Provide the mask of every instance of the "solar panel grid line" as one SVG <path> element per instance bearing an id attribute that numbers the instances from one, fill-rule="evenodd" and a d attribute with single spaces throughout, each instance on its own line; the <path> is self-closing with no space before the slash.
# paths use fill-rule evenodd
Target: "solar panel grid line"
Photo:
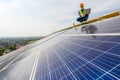
<path id="1" fill-rule="evenodd" d="M 14 59 L 11 59 L 11 61 L 0 70 L 0 72 L 7 68 L 12 62 L 14 62 L 15 59 L 16 61 L 16 59 L 20 54 L 16 55 L 12 58 Z"/>
<path id="2" fill-rule="evenodd" d="M 11 56 L 6 59 L 8 60 L 4 60 L 0 61 L 0 66 L 3 62 L 4 63 L 12 59 L 19 54 L 16 54 L 18 53 L 14 54 L 14 56 Z M 17 52 L 20 53 L 20 51 Z M 5 54 L 4 56 L 6 56 Z"/>
<path id="3" fill-rule="evenodd" d="M 115 65 L 117 64 L 112 62 L 113 58 L 110 59 L 112 60 L 109 60 L 105 58 L 106 59 L 102 58 L 99 58 L 99 61 L 102 62 L 102 61 L 110 64 L 107 66 L 112 67 L 109 65 Z M 104 65 L 106 65 L 105 63 Z"/>
<path id="4" fill-rule="evenodd" d="M 6 77 L 3 78 L 4 77 L 0 77 L 2 78 L 5 80 L 10 80 L 8 79 L 12 80 L 13 78 L 12 77 L 15 77 L 16 74 L 21 72 L 22 71 L 17 71 L 15 72 L 14 70 L 15 75 L 14 73 L 12 76 L 11 78 L 9 73 L 8 75 L 7 73 Z M 21 64 L 18 68 L 22 66 Z M 18 78 L 19 80 L 19 75 Z"/>
<path id="5" fill-rule="evenodd" d="M 52 80 L 51 69 L 52 66 L 50 65 L 51 61 L 51 57 L 47 57 L 49 56 L 48 53 L 47 49 L 45 49 L 45 53 L 47 61 L 48 72 L 49 80 Z M 55 74 L 55 76 L 56 76 L 56 75 Z"/>
<path id="6" fill-rule="evenodd" d="M 98 28 L 99 27 L 101 29 L 98 29 L 102 31 L 102 29 L 104 33 L 107 29 L 109 29 L 107 30 L 112 29 L 112 30 L 109 31 L 113 31 L 112 33 L 117 33 L 115 32 L 114 31 L 114 29 L 116 29 L 120 30 L 119 25 L 120 25 L 119 20 L 118 21 L 114 21 L 114 22 L 113 24 L 111 20 L 111 23 L 109 20 L 109 23 L 105 25 L 106 24 L 100 25 L 103 23 L 99 24 Z M 100 26 L 102 26 L 106 29 L 104 29 Z M 110 23 L 112 24 L 109 24 Z M 117 23 L 117 24 L 116 25 L 116 23 Z M 104 32 L 104 30 L 105 30 L 105 31 Z"/>
<path id="7" fill-rule="evenodd" d="M 51 69 L 50 71 L 49 60 L 48 55 L 45 49 L 46 60 L 47 59 L 46 61 L 48 69 L 49 77 L 50 80 L 52 80 L 51 77 L 51 71 L 50 73 Z"/>
<path id="8" fill-rule="evenodd" d="M 65 68 L 61 68 L 61 69 L 64 74 L 64 75 L 61 76 L 58 80 L 65 75 L 66 75 L 66 70 L 65 72 L 66 69 Z M 73 76 L 71 74 L 70 78 L 75 80 Z M 69 80 L 67 77 L 64 79 Z M 65 67 L 65 66 L 64 65 L 64 67 Z M 75 74 L 74 73 L 74 75 L 75 75 Z M 75 76 L 75 78 L 76 78 L 76 77 Z"/>
<path id="9" fill-rule="evenodd" d="M 65 71 L 62 70 L 62 74 L 64 74 Z M 61 74 L 58 70 L 58 73 L 61 77 Z M 61 66 L 63 66 L 62 64 L 59 68 L 59 70 Z M 57 80 L 59 80 L 59 78 L 57 78 Z M 55 72 L 57 71 L 52 71 Z M 54 56 L 55 56 L 55 55 L 54 54 Z M 58 64 L 59 64 L 59 63 L 58 62 Z M 51 71 L 51 73 L 52 73 L 52 72 Z M 55 75 L 56 75 L 56 74 L 55 73 Z M 54 76 L 54 75 L 53 74 L 53 76 Z M 54 80 L 54 79 L 53 78 L 53 80 Z M 55 80 L 56 80 L 56 79 L 55 79 Z"/>
<path id="10" fill-rule="evenodd" d="M 51 73 L 56 71 L 57 70 L 58 70 L 65 65 L 61 65 L 60 67 L 52 71 Z M 75 58 L 71 60 L 67 63 L 70 63 L 71 61 L 75 59 Z"/>
<path id="11" fill-rule="evenodd" d="M 51 71 L 51 73 L 52 73 L 52 72 Z M 44 77 L 44 76 L 43 75 L 43 77 Z"/>
<path id="12" fill-rule="evenodd" d="M 43 76 L 41 76 L 41 80 L 46 80 L 46 79 L 49 79 L 49 76 L 46 76 L 49 75 L 49 72 L 48 72 L 48 66 L 47 65 L 49 65 L 47 64 L 47 58 L 46 55 L 44 55 L 44 63 L 46 64 L 43 66 L 45 68 L 43 69 L 44 74 L 41 72 L 41 74 L 43 74 Z M 39 68 L 41 68 L 39 67 Z M 48 74 L 46 75 L 46 74 Z M 38 79 L 39 79 L 39 78 Z"/>
<path id="13" fill-rule="evenodd" d="M 114 28 L 110 28 L 113 30 L 115 30 L 120 29 L 120 28 L 116 27 L 115 26 L 114 24 Z M 99 31 L 105 32 L 109 30 L 108 29 L 100 30 L 98 28 L 98 32 Z"/>
<path id="14" fill-rule="evenodd" d="M 84 65 L 86 62 L 78 57 L 79 58 L 73 61 L 74 64 L 76 64 L 76 65 L 73 65 L 75 69 L 77 67 Z M 71 63 L 72 66 L 72 63 Z M 77 58 L 77 57 L 76 57 Z M 79 60 L 78 60 L 79 59 Z M 76 66 L 77 65 L 77 66 Z"/>
<path id="15" fill-rule="evenodd" d="M 86 64 L 81 67 L 79 68 L 81 68 L 86 65 L 88 64 L 89 63 Z M 88 80 L 90 79 L 85 79 Z M 67 76 L 67 75 L 66 74 L 66 76 Z M 83 76 L 84 76 L 84 75 L 83 74 Z"/>
<path id="16" fill-rule="evenodd" d="M 40 53 L 38 63 L 36 69 L 36 71 L 34 79 L 37 80 L 38 77 L 36 79 L 36 76 L 38 76 L 37 74 L 39 71 L 39 69 L 37 68 L 41 67 L 42 69 L 43 71 L 43 68 L 41 66 L 41 65 L 45 65 L 43 64 L 44 60 L 43 61 L 44 57 L 45 56 L 40 57 L 41 55 Z M 39 76 L 41 76 L 43 74 L 39 73 Z M 42 72 L 42 71 L 41 70 L 41 72 Z M 40 65 L 40 66 L 39 66 L 39 65 Z"/>
<path id="17" fill-rule="evenodd" d="M 12 52 L 6 55 L 2 56 L 3 58 L 4 56 L 8 58 L 6 58 L 7 60 L 13 58 L 19 54 L 20 53 L 21 53 L 27 49 L 28 49 L 31 44 L 30 45 L 26 45 L 25 47 Z M 14 53 L 14 57 L 13 55 L 11 57 L 11 53 L 12 54 Z M 1 62 L 7 61 L 5 60 Z M 9 54 L 10 54 L 10 55 L 9 56 Z"/>
<path id="18" fill-rule="evenodd" d="M 117 65 L 113 68 L 112 69 L 105 73 L 101 76 L 100 76 L 95 80 L 98 80 L 104 76 L 105 75 L 111 73 L 109 72 L 111 71 L 118 67 L 119 65 L 120 67 L 120 64 Z M 120 78 L 117 78 L 115 75 L 114 77 L 119 80 Z M 111 75 L 112 74 L 110 74 L 110 75 Z"/>
<path id="19" fill-rule="evenodd" d="M 45 75 L 43 77 L 45 77 Z M 48 66 L 46 65 L 46 66 Z M 43 67 L 45 67 L 43 66 Z M 48 75 L 48 76 L 50 76 Z M 47 50 L 46 50 L 47 51 Z M 50 59 L 50 58 L 49 59 Z M 47 75 L 47 74 L 46 74 Z"/>
<path id="20" fill-rule="evenodd" d="M 99 42 L 108 43 L 109 43 L 115 44 L 113 43 L 117 44 L 120 44 L 118 40 L 119 40 L 118 38 L 117 42 L 115 41 L 112 43 L 112 41 L 109 42 L 110 39 L 106 41 L 104 41 L 92 40 L 88 39 L 90 40 L 84 39 L 82 39 L 88 42 L 92 42 L 96 44 L 95 42 L 97 41 L 97 43 Z M 76 40 L 80 42 L 81 38 L 80 40 L 72 38 L 69 39 L 72 40 Z M 118 48 L 118 51 L 120 49 Z M 118 47 L 119 47 L 120 46 L 118 45 Z M 113 38 L 112 37 L 112 39 L 113 39 Z M 118 53 L 119 53 L 120 52 L 118 52 Z M 118 55 L 119 57 L 119 54 Z M 117 55 L 116 54 L 116 56 L 117 56 Z M 116 49 L 116 50 L 117 50 L 117 49 Z"/>
<path id="21" fill-rule="evenodd" d="M 120 49 L 120 45 L 118 45 L 118 46 L 108 52 L 116 53 L 115 54 L 120 55 L 119 52 L 120 54 L 120 50 L 118 49 Z"/>
<path id="22" fill-rule="evenodd" d="M 65 78 L 65 79 L 69 80 L 66 78 Z M 64 77 L 66 77 L 65 75 Z M 60 80 L 62 80 L 61 78 Z M 71 76 L 72 76 L 72 75 L 71 74 Z M 84 76 L 84 75 L 83 74 L 83 76 Z"/>
<path id="23" fill-rule="evenodd" d="M 85 80 L 88 80 L 82 72 L 77 72 L 79 73 L 83 76 Z M 78 78 L 79 80 L 79 77 Z"/>
<path id="24" fill-rule="evenodd" d="M 80 47 L 83 47 L 88 48 L 88 49 L 97 51 L 105 53 L 103 52 L 105 51 L 99 50 L 94 48 L 88 47 L 74 43 L 72 43 L 68 41 L 66 43 L 77 45 Z M 120 55 L 113 54 L 109 52 L 106 53 L 113 55 L 118 56 Z M 115 47 L 119 45 L 118 43 Z M 64 42 L 65 42 L 65 41 L 64 40 Z"/>
<path id="25" fill-rule="evenodd" d="M 29 80 L 34 80 L 35 75 L 38 62 L 39 56 L 40 55 L 36 55 L 35 60 L 31 74 Z"/>
<path id="26" fill-rule="evenodd" d="M 22 80 L 28 80 L 30 76 L 30 73 L 32 72 L 32 66 L 33 66 L 33 64 L 31 64 L 35 62 L 35 55 L 31 55 L 31 56 L 29 56 L 28 58 L 24 59 L 24 64 L 22 65 L 23 67 L 21 67 L 21 69 L 18 69 L 18 71 L 21 71 L 21 75 L 18 75 L 18 73 L 16 74 L 17 75 L 21 78 L 19 78 L 16 75 L 15 78 L 17 78 L 18 80 L 21 80 L 22 79 Z M 13 74 L 14 74 L 14 71 Z M 29 70 L 27 71 L 27 70 Z M 27 63 L 27 64 L 26 63 Z M 19 66 L 19 65 L 18 65 Z M 27 66 L 26 66 L 27 65 Z"/>
<path id="27" fill-rule="evenodd" d="M 77 80 L 76 76 L 75 78 L 71 75 L 71 76 L 68 77 L 70 78 L 66 77 L 65 76 L 65 80 L 69 80 L 69 78 L 73 80 L 75 80 L 76 77 Z M 64 72 L 62 73 L 65 73 L 65 74 L 61 76 L 58 80 L 62 79 L 60 78 L 66 75 L 65 71 L 65 69 L 60 69 Z M 73 75 L 75 76 L 75 74 Z"/>
<path id="28" fill-rule="evenodd" d="M 93 77 L 95 78 L 92 80 L 94 80 L 96 79 L 96 77 L 100 76 L 100 73 L 99 75 L 88 67 L 86 66 L 84 66 L 88 69 L 86 70 L 88 72 L 87 70 L 90 70 L 94 75 Z M 98 71 L 102 73 L 100 70 Z M 97 68 L 96 69 L 97 71 Z M 90 74 L 91 74 L 91 73 L 90 72 Z"/>
<path id="29" fill-rule="evenodd" d="M 47 63 L 46 62 L 48 62 L 46 61 L 47 59 L 46 59 L 46 56 L 44 56 L 44 65 L 42 71 L 40 71 L 41 75 L 40 77 L 38 76 L 38 78 L 36 80 L 39 80 L 39 78 L 40 78 L 40 80 L 45 80 L 49 78 L 47 76 L 46 74 L 50 74 L 48 73 Z M 40 69 L 41 67 L 37 68 Z M 38 75 L 39 75 L 39 74 Z"/>
<path id="30" fill-rule="evenodd" d="M 55 60 L 57 61 L 50 64 L 52 65 L 53 63 L 53 65 L 59 61 L 60 60 Z M 75 59 L 74 57 L 73 61 Z M 65 57 L 67 56 L 62 56 Z M 72 61 L 72 60 L 71 59 L 71 61 Z"/>
<path id="31" fill-rule="evenodd" d="M 47 41 L 49 40 L 47 40 L 45 41 L 44 41 L 36 45 L 29 47 L 28 46 L 25 50 L 21 51 L 20 52 L 20 53 L 24 52 L 28 50 L 41 44 Z M 17 55 L 17 57 L 15 59 L 13 60 L 1 70 L 0 71 L 0 72 L 6 68 L 8 67 L 6 66 L 8 66 L 17 59 L 17 58 L 18 57 L 23 54 L 21 54 Z M 61 34 L 63 33 L 61 33 L 49 39 L 50 40 Z M 63 34 L 65 32 L 64 30 Z"/>
<path id="32" fill-rule="evenodd" d="M 89 45 L 88 41 L 86 44 L 86 41 L 79 41 L 79 44 L 84 44 L 85 42 L 85 45 Z M 64 45 L 63 41 L 64 42 L 63 40 L 62 44 L 58 44 L 60 45 Z M 71 47 L 73 47 L 69 49 L 75 48 L 74 47 L 74 46 L 69 46 Z M 69 40 L 65 40 L 67 41 L 71 40 L 70 38 Z M 69 45 L 68 46 L 65 45 L 67 48 Z M 80 46 L 80 48 L 81 48 L 81 47 Z"/>
<path id="33" fill-rule="evenodd" d="M 84 64 L 83 59 L 81 63 L 77 60 L 77 57 L 75 57 L 72 55 L 74 57 L 71 57 L 69 56 L 64 59 L 65 63 L 66 61 L 68 65 L 69 64 L 74 61 L 76 61 L 76 62 L 81 64 L 78 65 L 74 64 L 69 66 L 77 65 L 75 66 L 79 66 L 83 64 Z M 62 56 L 61 57 L 65 56 L 65 54 Z"/>
<path id="34" fill-rule="evenodd" d="M 63 64 L 65 64 L 62 66 L 67 67 L 66 70 L 70 71 L 68 72 L 71 73 L 69 68 L 69 70 L 68 70 L 69 66 L 67 66 L 67 64 L 65 62 L 65 60 Z M 72 73 L 71 78 L 75 79 L 73 74 Z M 61 71 L 66 74 L 63 75 L 67 74 L 65 72 L 67 71 L 63 70 Z M 66 79 L 68 80 L 67 77 Z M 59 54 L 59 56 L 60 56 L 60 55 Z"/>
<path id="35" fill-rule="evenodd" d="M 34 62 L 34 56 L 31 57 L 31 56 L 29 58 L 25 59 L 24 61 L 16 63 L 16 65 L 12 66 L 7 69 L 6 69 L 3 71 L 3 74 L 5 73 L 5 75 L 1 75 L 2 77 L 0 77 L 1 80 L 5 79 L 5 80 L 21 80 L 22 79 L 22 80 L 28 80 L 28 77 L 29 77 L 29 72 L 31 72 L 31 69 L 30 69 L 32 65 L 31 65 Z M 25 66 L 27 61 L 28 62 L 30 60 L 30 62 L 28 63 L 28 66 Z M 25 76 L 25 73 L 27 73 L 27 75 Z M 5 78 L 8 76 L 8 79 Z M 26 71 L 27 70 L 30 69 L 29 71 Z M 8 70 L 7 72 L 6 70 Z M 29 68 L 27 69 L 27 68 Z M 19 74 L 21 74 L 19 75 Z M 31 63 L 30 63 L 31 62 Z M 1 73 L 2 74 L 2 73 Z M 24 75 L 24 76 L 23 76 Z"/>
<path id="36" fill-rule="evenodd" d="M 87 75 L 88 80 L 89 80 L 90 77 L 90 79 L 94 80 L 94 76 L 93 78 L 85 69 L 81 68 L 85 73 L 85 74 L 89 75 L 88 76 Z M 89 78 L 88 77 L 89 76 Z"/>
<path id="37" fill-rule="evenodd" d="M 55 78 L 58 79 L 57 75 L 61 76 L 60 72 L 58 70 L 58 74 L 55 74 Z M 56 65 L 57 67 L 57 64 L 53 64 Z M 54 61 L 54 60 L 53 59 L 53 61 Z M 52 65 L 52 67 L 53 67 L 53 66 Z M 60 67 L 59 66 L 59 68 L 60 68 Z M 52 72 L 51 71 L 51 73 L 52 73 Z M 53 74 L 53 76 L 54 76 L 54 75 Z M 54 77 L 53 78 L 54 80 Z"/>
<path id="38" fill-rule="evenodd" d="M 58 36 L 66 32 L 67 31 L 63 31 L 59 32 L 59 34 L 53 36 L 52 35 L 51 33 L 51 35 L 52 37 L 51 37 L 44 41 L 43 39 L 43 42 L 40 43 L 35 45 L 36 46 L 46 42 L 52 39 L 53 39 Z M 47 37 L 49 37 L 48 35 Z"/>
<path id="39" fill-rule="evenodd" d="M 1 66 L 0 69 L 1 70 L 5 67 L 3 66 L 6 66 L 14 57 L 10 59 L 5 61 L 6 62 L 1 63 L 0 66 Z M 1 72 L 3 71 L 0 71 Z"/>
<path id="40" fill-rule="evenodd" d="M 81 74 L 83 74 L 83 75 L 86 80 L 94 80 L 94 79 L 85 69 L 81 68 L 81 72 L 82 70 Z M 80 73 L 80 71 L 77 72 Z M 80 79 L 80 77 L 77 78 Z M 83 72 L 84 72 L 85 73 L 83 73 Z M 77 76 L 78 76 L 78 75 L 77 74 Z"/>
<path id="41" fill-rule="evenodd" d="M 115 54 L 115 56 L 116 56 L 116 55 Z M 118 55 L 118 57 L 119 57 L 119 56 Z"/>
<path id="42" fill-rule="evenodd" d="M 115 63 L 112 64 L 115 64 L 117 62 L 119 62 L 119 60 L 109 57 L 102 56 L 102 57 L 107 59 L 108 61 L 113 61 Z M 112 62 L 110 62 L 110 63 L 111 63 Z"/>
<path id="43" fill-rule="evenodd" d="M 108 74 L 106 75 L 99 79 L 99 80 L 103 79 L 104 80 L 108 79 L 106 80 L 119 80 L 113 77 Z"/>
<path id="44" fill-rule="evenodd" d="M 120 69 L 117 68 L 119 67 L 120 67 L 119 65 L 118 67 L 109 72 L 112 74 L 120 78 Z"/>
<path id="45" fill-rule="evenodd" d="M 23 64 L 22 67 L 18 70 L 17 71 L 18 73 L 24 74 L 26 72 L 21 70 L 21 69 L 25 67 L 24 66 Z M 14 76 L 18 78 L 18 80 L 20 80 L 22 77 L 22 75 L 16 75 L 18 76 Z M 21 72 L 19 72 L 19 71 L 20 71 Z"/>
<path id="46" fill-rule="evenodd" d="M 16 63 L 12 64 L 9 65 L 9 66 L 4 69 L 4 70 L 12 66 L 16 65 Z M 20 61 L 16 62 L 18 63 L 24 60 L 29 57 L 31 56 L 29 56 L 25 58 Z"/>
<path id="47" fill-rule="evenodd" d="M 106 29 L 106 28 L 103 29 L 100 27 L 99 26 L 103 26 L 99 23 L 99 24 L 92 24 L 98 26 L 98 28 L 101 28 L 101 29 L 98 29 L 98 30 L 104 31 L 104 32 L 109 29 L 108 28 L 111 28 L 111 29 L 119 29 L 119 27 L 115 27 L 115 26 L 118 26 L 118 24 L 120 24 L 119 21 L 115 21 L 115 23 L 111 23 L 111 24 L 109 24 L 109 26 L 108 26 L 108 23 L 107 26 L 109 27 Z M 116 24 L 116 22 L 118 23 Z M 104 25 L 105 25 L 105 24 Z"/>
<path id="48" fill-rule="evenodd" d="M 64 75 L 66 75 L 66 72 L 68 73 L 69 71 L 68 69 L 67 70 L 65 65 L 63 66 L 64 68 L 60 68 L 63 74 L 63 75 L 61 75 L 61 77 L 58 78 L 58 80 Z M 71 76 L 72 78 L 75 79 L 73 78 L 73 75 Z M 66 78 L 66 80 L 69 80 Z M 58 71 L 59 72 L 59 70 Z M 61 74 L 61 73 L 60 74 Z"/>
<path id="49" fill-rule="evenodd" d="M 73 61 L 77 59 L 78 58 L 76 58 L 73 56 L 74 57 L 64 55 L 65 56 L 66 56 L 66 57 L 62 59 L 69 59 L 68 63 Z M 63 57 L 63 54 L 62 56 Z"/>
<path id="50" fill-rule="evenodd" d="M 44 80 L 44 76 L 47 76 L 44 74 L 46 74 L 45 70 L 46 70 L 44 67 L 42 71 L 40 71 L 41 75 L 40 76 L 42 77 L 39 77 L 35 80 L 41 79 L 39 80 Z M 39 75 L 39 74 L 38 73 L 38 75 Z"/>
<path id="51" fill-rule="evenodd" d="M 65 58 L 72 58 L 74 61 L 75 58 L 71 56 L 69 56 L 70 54 L 65 55 L 65 54 L 63 53 L 66 53 L 64 52 L 62 53 L 61 51 L 61 55 L 62 55 L 64 54 L 64 55 L 62 58 L 64 59 Z M 70 61 L 72 61 L 71 59 Z"/>
<path id="52" fill-rule="evenodd" d="M 8 68 L 13 66 L 17 64 L 15 63 L 16 64 L 12 64 L 0 71 L 1 72 Z M 24 60 L 25 59 L 22 60 L 18 62 L 16 63 L 18 63 Z"/>
<path id="53" fill-rule="evenodd" d="M 51 73 L 55 71 L 62 67 L 62 66 L 64 66 L 64 65 L 61 65 L 59 68 L 56 69 L 57 66 L 59 66 L 59 65 L 57 65 L 56 63 L 59 63 L 58 61 L 51 60 L 55 63 L 50 65 L 56 65 L 56 67 L 54 66 L 55 67 L 55 69 L 53 68 L 53 70 L 51 71 Z M 53 67 L 53 66 L 52 66 Z"/>
<path id="54" fill-rule="evenodd" d="M 88 73 L 88 75 L 89 75 L 89 74 Z"/>
<path id="55" fill-rule="evenodd" d="M 81 57 L 79 58 L 81 58 L 88 62 L 89 63 L 91 63 L 91 60 L 90 62 L 85 59 Z M 107 51 L 115 47 L 116 45 L 115 46 L 107 50 Z M 101 68 L 99 69 L 103 70 L 105 73 L 106 71 Z M 92 63 L 93 65 L 99 68 L 99 67 Z M 68 51 L 70 50 L 68 49 L 67 49 Z M 72 52 L 71 50 L 70 52 Z M 99 57 L 98 55 L 97 57 Z M 65 48 L 65 47 L 64 46 L 64 48 Z M 78 54 L 78 56 L 79 56 L 79 55 Z M 94 57 L 94 59 L 95 59 L 95 58 Z"/>
<path id="56" fill-rule="evenodd" d="M 86 66 L 88 69 L 98 77 L 99 75 L 92 70 L 88 67 Z"/>
<path id="57" fill-rule="evenodd" d="M 10 80 L 8 79 L 12 80 L 15 80 L 14 77 L 18 77 L 18 80 L 20 76 L 16 76 L 16 74 L 21 72 L 20 70 L 19 72 L 19 69 L 24 65 L 19 65 L 18 70 L 16 71 L 14 71 L 15 75 L 14 73 L 11 78 L 10 73 L 8 73 L 6 77 L 4 79 Z"/>
<path id="58" fill-rule="evenodd" d="M 96 65 L 96 67 L 97 67 L 97 66 Z M 101 67 L 101 69 L 102 69 L 102 68 Z M 103 71 L 104 71 L 104 70 L 103 69 Z"/>
<path id="59" fill-rule="evenodd" d="M 65 35 L 59 35 L 61 36 L 65 36 L 63 37 L 70 36 L 94 36 L 92 35 L 97 36 L 120 36 L 120 33 L 103 33 L 105 34 L 101 33 L 103 34 L 98 33 L 96 34 L 71 34 L 67 35 L 69 34 Z"/>
<path id="60" fill-rule="evenodd" d="M 86 53 L 91 50 L 93 50 L 93 48 L 88 47 L 81 45 L 74 43 L 73 43 L 69 41 L 65 42 L 67 41 L 64 41 L 65 43 L 78 46 L 79 47 L 83 47 L 89 50 L 86 52 L 84 53 Z M 100 44 L 101 45 L 96 45 L 95 47 L 102 45 Z M 81 53 L 81 55 L 82 55 L 82 54 Z"/>
<path id="61" fill-rule="evenodd" d="M 90 48 L 89 50 L 82 53 L 81 54 L 81 55 L 90 51 Z M 97 44 L 97 46 L 98 46 L 98 45 Z M 86 49 L 87 49 L 87 48 L 86 47 Z"/>
<path id="62" fill-rule="evenodd" d="M 23 54 L 18 57 L 16 57 L 18 58 L 14 60 L 8 67 L 13 64 L 18 62 L 19 61 L 20 61 L 33 54 L 33 53 L 30 52 L 30 51 L 26 51 L 20 54 Z"/>
<path id="63" fill-rule="evenodd" d="M 0 72 L 7 68 L 7 66 L 8 68 L 10 64 L 11 65 L 17 58 L 23 54 L 22 52 L 21 54 L 19 54 L 10 62 L 3 68 L 0 70 Z"/>
<path id="64" fill-rule="evenodd" d="M 106 41 L 94 40 L 92 40 L 88 39 L 90 40 L 86 39 L 78 39 L 81 40 L 85 41 L 83 40 L 87 41 L 96 42 L 109 43 L 114 43 L 112 44 L 116 43 L 114 44 L 120 44 L 119 42 Z M 75 38 L 74 38 L 71 37 L 70 39 L 79 40 Z"/>
<path id="65" fill-rule="evenodd" d="M 39 74 L 37 74 L 37 78 L 35 80 L 39 80 L 40 79 L 40 80 L 48 80 L 49 78 L 48 68 L 46 67 L 48 65 L 45 63 L 45 65 L 44 68 L 42 68 L 43 70 L 40 71 Z M 39 68 L 40 69 L 40 67 Z M 41 75 L 40 74 L 41 74 Z M 39 76 L 40 75 L 40 76 Z"/>
<path id="66" fill-rule="evenodd" d="M 79 72 L 75 73 L 80 75 L 78 76 L 77 77 L 78 80 L 83 80 L 81 79 L 86 80 L 88 80 L 84 74 L 82 72 L 78 71 Z M 79 76 L 83 77 L 80 79 Z M 65 76 L 67 76 L 71 75 L 69 74 L 67 75 Z M 64 78 L 64 77 L 63 76 L 63 78 Z"/>
<path id="67" fill-rule="evenodd" d="M 115 64 L 113 64 L 107 63 L 110 65 L 106 65 L 107 67 L 108 66 L 108 68 L 103 67 L 105 68 L 103 69 L 109 70 L 110 69 L 114 66 L 118 64 L 118 62 Z M 105 63 L 104 63 L 103 63 L 105 67 L 105 64 L 106 63 L 108 62 L 105 62 Z M 102 64 L 102 62 L 104 60 L 100 61 Z M 99 62 L 98 63 L 101 64 Z"/>
<path id="68" fill-rule="evenodd" d="M 24 71 L 19 70 L 24 67 L 23 66 L 22 64 L 18 69 L 17 72 L 22 74 Z M 18 76 L 19 75 L 15 76 L 16 77 L 18 78 L 18 80 L 20 79 L 21 75 Z M 15 73 L 15 75 L 16 75 L 16 74 Z M 15 80 L 15 79 L 14 78 L 14 80 Z"/>
<path id="69" fill-rule="evenodd" d="M 62 63 L 63 63 L 70 73 L 74 78 L 76 80 L 78 80 L 76 78 L 69 68 L 67 64 L 66 66 L 66 64 L 63 60 L 59 55 L 55 49 L 54 50 L 56 54 L 59 58 L 59 60 L 60 58 Z"/>
<path id="70" fill-rule="evenodd" d="M 99 64 L 96 64 L 97 65 L 104 69 L 107 71 L 112 68 L 113 66 L 110 66 L 110 63 L 107 64 L 105 64 L 105 62 L 102 62 L 103 61 L 103 59 L 101 61 L 98 61 Z M 100 65 L 100 63 L 103 64 L 104 66 Z M 114 65 L 116 65 L 115 63 Z M 103 67 L 106 66 L 106 67 Z M 104 60 L 104 61 L 106 61 Z M 94 63 L 95 64 L 95 63 Z M 109 65 L 108 64 L 109 64 Z"/>

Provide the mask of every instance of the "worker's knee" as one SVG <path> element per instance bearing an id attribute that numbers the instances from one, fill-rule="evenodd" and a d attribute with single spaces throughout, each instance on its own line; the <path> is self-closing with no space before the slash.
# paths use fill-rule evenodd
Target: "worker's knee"
<path id="1" fill-rule="evenodd" d="M 77 18 L 77 21 L 80 22 L 80 18 Z"/>

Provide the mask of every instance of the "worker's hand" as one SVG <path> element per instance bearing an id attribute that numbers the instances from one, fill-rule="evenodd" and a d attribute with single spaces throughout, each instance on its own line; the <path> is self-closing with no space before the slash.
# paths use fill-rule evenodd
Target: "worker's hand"
<path id="1" fill-rule="evenodd" d="M 82 17 L 84 17 L 84 14 L 81 14 Z"/>

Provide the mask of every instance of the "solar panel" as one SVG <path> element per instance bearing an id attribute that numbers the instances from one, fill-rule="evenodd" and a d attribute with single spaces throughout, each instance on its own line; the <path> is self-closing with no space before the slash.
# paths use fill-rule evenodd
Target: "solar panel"
<path id="1" fill-rule="evenodd" d="M 82 33 L 81 28 L 85 26 L 86 26 L 90 27 L 89 26 L 93 27 L 96 26 L 97 30 L 95 33 L 103 33 L 101 34 L 106 33 L 120 33 L 120 25 L 119 27 L 120 23 L 120 16 L 115 17 L 110 19 L 107 19 L 100 21 L 90 24 L 88 24 L 78 27 L 76 31 L 76 29 L 72 29 L 70 30 L 66 33 L 63 35 L 72 34 L 82 34 L 87 33 L 83 31 Z"/>
<path id="2" fill-rule="evenodd" d="M 75 36 L 63 36 L 66 35 L 79 34 L 81 28 L 78 28 L 78 30 L 72 29 L 55 34 L 48 37 L 39 41 L 38 41 L 30 46 L 25 51 L 21 52 L 19 56 L 14 59 L 10 60 L 13 61 L 4 69 L 0 71 L 0 80 L 120 80 L 120 36 L 96 36 L 94 39 L 93 36 L 79 36 L 81 35 Z M 102 32 L 106 31 L 110 31 L 111 32 L 115 30 L 111 29 L 107 28 L 107 29 Z M 103 23 L 108 25 L 108 23 L 103 21 Z M 112 20 L 118 20 L 118 17 Z M 96 25 L 100 23 L 96 23 L 95 25 Z M 97 27 L 100 29 L 102 31 L 101 28 Z"/>
<path id="3" fill-rule="evenodd" d="M 34 55 L 30 55 L 32 56 L 29 56 L 26 58 L 16 63 L 12 64 L 8 67 L 5 69 L 1 71 L 0 72 L 0 80 L 29 80 L 30 76 L 32 72 L 32 69 L 34 65 L 35 59 L 36 56 Z"/>
<path id="4" fill-rule="evenodd" d="M 120 77 L 120 69 L 119 71 L 120 65 L 120 57 L 119 53 L 116 52 L 120 50 L 118 49 L 117 51 L 118 46 L 120 46 L 120 44 L 119 42 L 111 41 L 114 40 L 116 37 L 116 39 L 120 39 L 120 37 L 118 36 L 113 37 L 115 36 L 110 37 L 110 36 L 105 37 L 103 36 L 104 37 L 99 37 L 96 39 L 95 40 L 90 38 L 82 37 L 70 37 L 65 40 L 61 41 L 61 42 L 46 49 L 41 52 L 41 54 L 45 54 L 44 57 L 42 55 L 42 59 L 40 58 L 37 68 L 35 76 L 35 80 L 59 80 L 57 79 L 64 80 L 96 80 L 102 80 L 106 79 L 111 80 L 113 79 L 118 80 Z M 43 64 L 41 61 L 41 60 L 44 61 L 44 67 Z M 113 53 L 113 49 L 115 49 L 115 53 Z"/>

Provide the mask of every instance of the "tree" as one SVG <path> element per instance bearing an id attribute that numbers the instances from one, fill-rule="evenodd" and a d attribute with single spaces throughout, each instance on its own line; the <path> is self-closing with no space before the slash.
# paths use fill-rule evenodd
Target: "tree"
<path id="1" fill-rule="evenodd" d="M 0 56 L 2 56 L 5 50 L 5 48 L 0 48 Z"/>

